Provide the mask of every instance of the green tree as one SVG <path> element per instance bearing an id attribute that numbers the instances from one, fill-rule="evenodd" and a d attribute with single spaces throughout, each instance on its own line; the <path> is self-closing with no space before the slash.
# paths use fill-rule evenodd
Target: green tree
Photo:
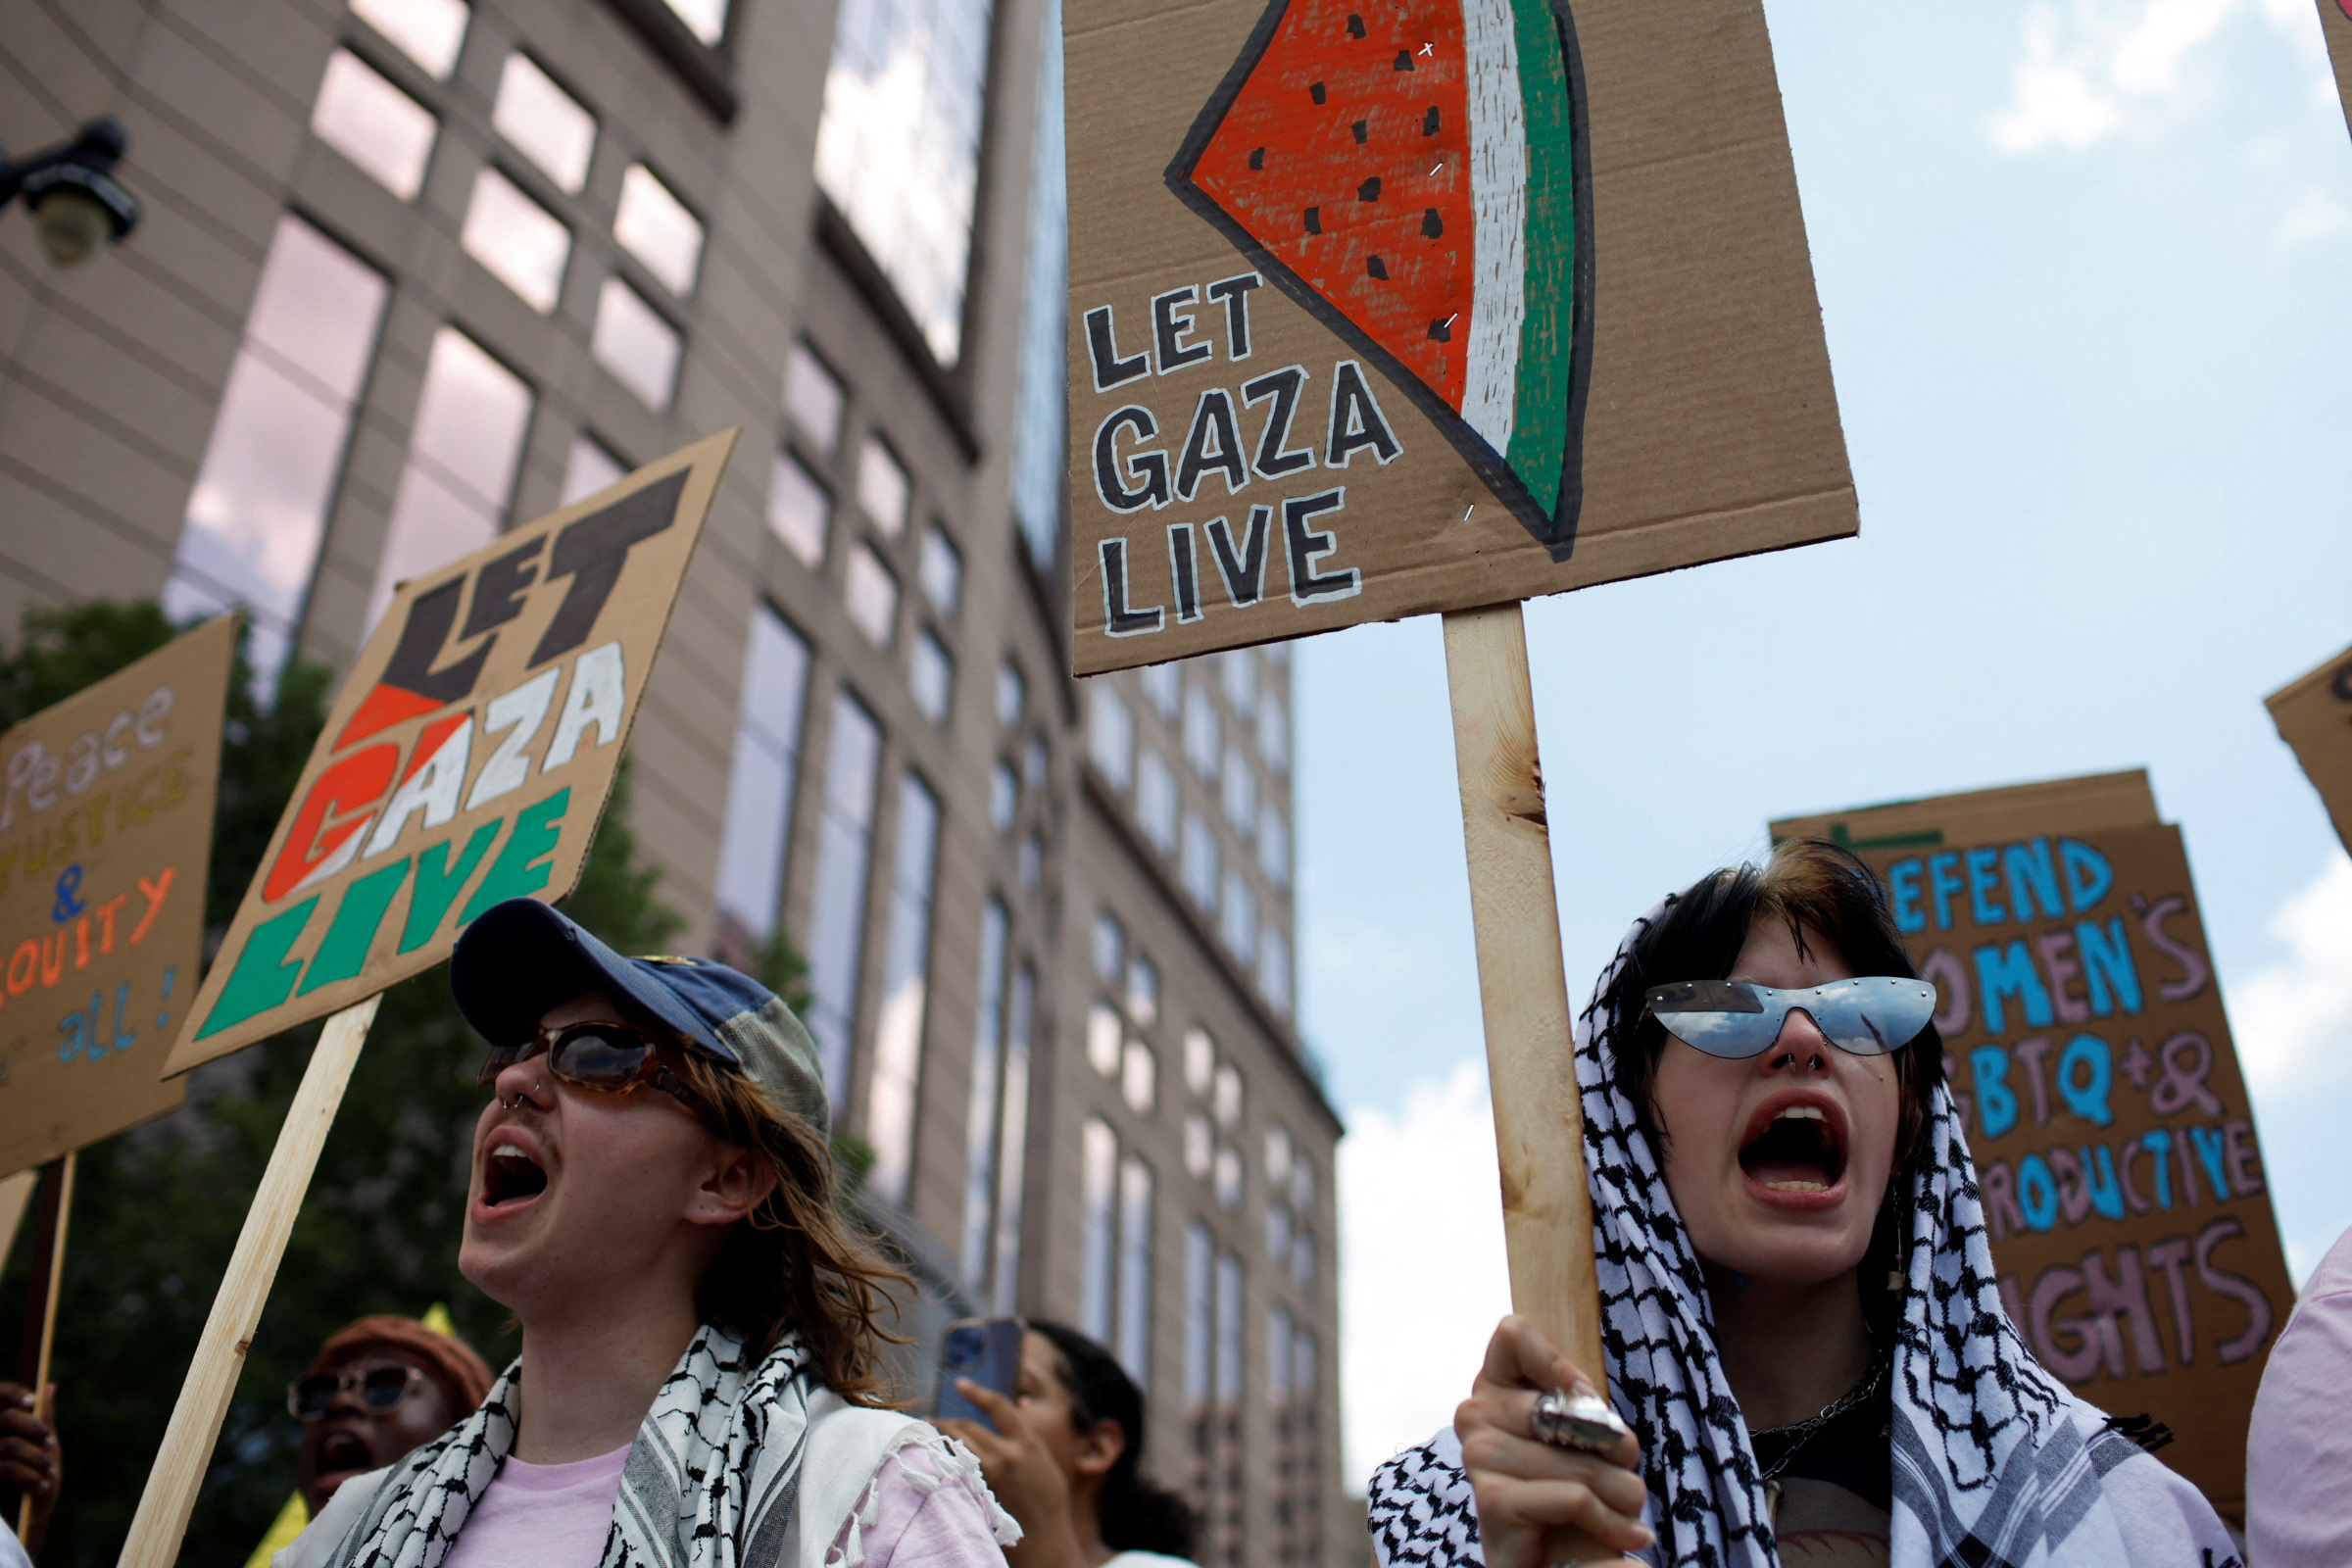
<path id="1" fill-rule="evenodd" d="M 330 1332 L 365 1312 L 416 1314 L 444 1301 L 462 1334 L 497 1366 L 515 1347 L 507 1314 L 459 1276 L 455 1264 L 481 1092 L 472 1083 L 484 1048 L 456 1013 L 439 967 L 387 991 L 303 1208 L 216 1451 L 179 1560 L 191 1568 L 237 1568 L 291 1493 L 300 1433 L 281 1393 Z M 288 1032 L 196 1072 L 182 1110 L 82 1152 L 62 1301 L 56 1369 L 65 1473 L 60 1504 L 42 1554 L 43 1567 L 114 1563 L 219 1283 L 317 1035 L 315 1027 Z M 298 658 L 280 675 L 272 703 L 257 702 L 241 652 L 230 702 L 208 909 L 210 924 L 223 928 L 253 874 L 324 719 L 332 672 Z M 162 645 L 175 630 L 153 604 L 28 612 L 17 651 L 0 659 L 0 724 L 12 723 Z M 654 897 L 659 873 L 642 862 L 628 821 L 625 768 L 566 911 L 622 952 L 662 951 L 683 924 Z M 0 1284 L 0 1322 L 22 1319 L 26 1269 L 21 1257 Z M 786 946 L 769 956 L 778 978 L 789 978 L 799 961 Z"/>

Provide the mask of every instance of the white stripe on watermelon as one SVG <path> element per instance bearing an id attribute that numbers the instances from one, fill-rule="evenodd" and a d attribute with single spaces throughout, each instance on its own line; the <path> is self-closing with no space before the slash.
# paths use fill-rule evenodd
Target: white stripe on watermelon
<path id="1" fill-rule="evenodd" d="M 1512 0 L 1462 0 L 1474 220 L 1473 298 L 1469 315 L 1462 417 L 1498 455 L 1508 451 L 1513 425 L 1519 352 L 1525 314 L 1525 193 L 1529 172 Z"/>

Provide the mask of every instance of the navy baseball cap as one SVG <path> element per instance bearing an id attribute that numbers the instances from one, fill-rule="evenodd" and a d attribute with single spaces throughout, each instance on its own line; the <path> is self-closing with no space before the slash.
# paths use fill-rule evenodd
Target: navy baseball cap
<path id="1" fill-rule="evenodd" d="M 452 953 L 449 971 L 452 994 L 466 1022 L 493 1047 L 527 1044 L 548 1009 L 591 990 L 604 990 L 669 1027 L 693 1050 L 735 1068 L 822 1134 L 829 1129 L 829 1103 L 815 1046 L 805 1025 L 778 996 L 733 968 L 702 957 L 623 956 L 553 906 L 523 896 L 492 906 L 466 927 Z"/>

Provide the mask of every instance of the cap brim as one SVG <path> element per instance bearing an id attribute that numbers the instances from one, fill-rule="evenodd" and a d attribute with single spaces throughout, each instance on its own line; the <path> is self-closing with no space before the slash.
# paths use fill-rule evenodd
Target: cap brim
<path id="1" fill-rule="evenodd" d="M 460 1011 L 470 1026 L 492 1046 L 519 1045 L 532 1039 L 545 1012 L 589 991 L 605 990 L 668 1026 L 703 1054 L 738 1065 L 738 1057 L 671 992 L 552 906 L 527 897 L 504 901 L 479 915 L 461 936 L 450 957 L 450 987 Z"/>

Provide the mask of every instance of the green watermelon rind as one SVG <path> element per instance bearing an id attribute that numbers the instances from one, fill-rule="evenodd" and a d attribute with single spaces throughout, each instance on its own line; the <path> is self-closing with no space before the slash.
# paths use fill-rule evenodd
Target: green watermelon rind
<path id="1" fill-rule="evenodd" d="M 1477 474 L 1558 564 L 1572 558 L 1583 498 L 1582 444 L 1592 367 L 1593 259 L 1587 97 L 1569 0 L 1547 0 L 1552 36 L 1544 35 L 1544 0 L 1516 0 L 1512 7 L 1523 81 L 1531 69 L 1544 71 L 1556 92 L 1544 100 L 1566 104 L 1572 151 L 1564 181 L 1557 160 L 1531 160 L 1530 216 L 1568 201 L 1574 218 L 1569 225 L 1529 223 L 1528 306 L 1521 331 L 1521 365 L 1546 366 L 1547 374 L 1519 376 L 1509 452 L 1497 452 L 1440 395 L 1251 234 L 1192 177 L 1212 139 L 1275 35 L 1293 0 L 1270 0 L 1234 63 L 1193 123 L 1163 176 L 1173 195 L 1226 237 L 1269 281 L 1355 350 L 1425 414 Z M 1521 473 L 1545 473 L 1544 453 L 1558 452 L 1557 479 L 1540 492 Z M 1540 352 L 1563 329 L 1571 336 L 1568 356 Z"/>

